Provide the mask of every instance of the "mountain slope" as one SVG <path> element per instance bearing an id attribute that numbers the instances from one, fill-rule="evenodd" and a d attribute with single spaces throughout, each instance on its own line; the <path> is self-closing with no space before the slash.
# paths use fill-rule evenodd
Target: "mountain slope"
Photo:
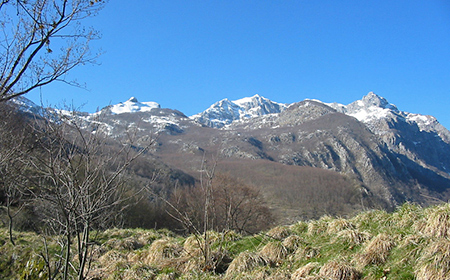
<path id="1" fill-rule="evenodd" d="M 450 144 L 450 132 L 438 123 L 435 118 L 401 111 L 385 99 L 373 93 L 369 93 L 360 100 L 347 105 L 308 100 L 288 105 L 277 103 L 257 95 L 234 101 L 226 99 L 219 101 L 203 112 L 189 118 L 179 111 L 159 107 L 155 102 L 141 103 L 132 98 L 123 103 L 107 107 L 95 114 L 79 113 L 72 115 L 82 122 L 100 122 L 112 138 L 128 137 L 131 131 L 137 136 L 136 144 L 144 143 L 153 136 L 158 142 L 152 150 L 153 154 L 170 166 L 198 178 L 205 159 L 211 164 L 211 160 L 216 162 L 219 170 L 256 184 L 277 213 L 288 213 L 284 221 L 301 218 L 313 218 L 317 215 L 329 214 L 344 215 L 365 207 L 380 207 L 391 208 L 405 201 L 413 201 L 427 205 L 434 199 L 447 200 L 450 196 Z M 347 182 L 341 192 L 342 196 L 354 195 L 361 203 L 355 204 L 352 198 L 330 200 L 344 204 L 342 208 L 326 206 L 322 198 L 333 189 L 333 181 Z M 273 175 L 278 179 L 276 183 L 268 179 L 262 180 L 273 167 L 285 176 Z M 293 204 L 294 193 L 310 201 L 314 201 L 313 205 Z M 317 174 L 314 186 L 316 194 L 305 184 L 308 174 Z M 283 180 L 291 176 L 296 180 Z"/>
<path id="2" fill-rule="evenodd" d="M 387 100 L 371 92 L 361 100 L 356 101 L 346 106 L 334 103 L 329 105 L 339 111 L 354 117 L 366 124 L 371 131 L 380 137 L 381 141 L 385 144 L 390 151 L 403 158 L 403 161 L 411 172 L 416 174 L 416 177 L 419 182 L 424 182 L 436 189 L 442 189 L 441 184 L 445 181 L 450 179 L 450 139 L 450 132 L 441 125 L 434 117 L 410 113 L 398 110 L 396 106 L 388 103 Z M 439 176 L 433 179 L 431 173 L 435 173 Z"/>

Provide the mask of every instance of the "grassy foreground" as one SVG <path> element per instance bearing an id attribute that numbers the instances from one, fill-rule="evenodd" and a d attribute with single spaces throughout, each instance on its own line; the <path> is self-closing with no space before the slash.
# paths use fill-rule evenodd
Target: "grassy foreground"
<path id="1" fill-rule="evenodd" d="M 336 218 L 325 216 L 318 220 L 297 223 L 289 226 L 280 226 L 253 236 L 242 236 L 233 232 L 217 233 L 208 231 L 206 243 L 203 237 L 196 236 L 182 237 L 167 231 L 161 231 L 137 229 L 113 229 L 100 233 L 92 233 L 96 240 L 92 246 L 92 262 L 88 279 L 294 279 L 429 279 L 450 279 L 450 205 L 446 204 L 425 208 L 410 204 L 404 204 L 393 213 L 377 210 L 362 213 L 350 219 Z M 3 228 L 0 232 L 0 279 L 41 279 L 46 277 L 45 264 L 42 257 L 45 251 L 43 237 L 32 233 L 15 232 L 16 246 L 9 243 L 7 230 Z M 49 254 L 58 255 L 57 237 L 47 238 Z M 76 266 L 76 255 L 73 262 Z"/>

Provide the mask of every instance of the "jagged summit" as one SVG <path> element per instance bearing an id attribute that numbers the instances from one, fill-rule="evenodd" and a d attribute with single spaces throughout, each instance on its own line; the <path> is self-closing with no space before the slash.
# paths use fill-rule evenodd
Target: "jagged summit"
<path id="1" fill-rule="evenodd" d="M 369 92 L 368 94 L 363 97 L 361 101 L 365 107 L 370 107 L 374 106 L 382 108 L 389 108 L 391 109 L 396 108 L 395 105 L 389 104 L 387 100 L 385 98 L 378 95 L 372 92 Z"/>
<path id="2" fill-rule="evenodd" d="M 132 98 L 128 99 L 128 102 L 132 102 L 137 103 L 138 101 L 136 97 L 130 97 Z"/>

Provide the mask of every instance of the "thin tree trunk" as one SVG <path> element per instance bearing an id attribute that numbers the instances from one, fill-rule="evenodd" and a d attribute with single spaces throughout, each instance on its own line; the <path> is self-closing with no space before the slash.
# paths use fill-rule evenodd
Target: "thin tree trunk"
<path id="1" fill-rule="evenodd" d="M 79 280 L 83 280 L 84 278 L 84 273 L 86 265 L 87 257 L 88 253 L 89 233 L 89 223 L 87 220 L 84 227 L 83 235 L 82 236 L 81 249 L 79 253 L 81 256 L 79 272 L 78 278 Z"/>
<path id="2" fill-rule="evenodd" d="M 66 280 L 68 279 L 68 272 L 70 260 L 71 241 L 71 237 L 69 223 L 67 226 L 66 238 L 67 246 L 65 263 L 64 268 L 63 279 Z"/>
<path id="3" fill-rule="evenodd" d="M 10 199 L 8 195 L 7 200 L 7 213 L 9 220 L 8 226 L 9 234 L 9 239 L 12 245 L 15 246 L 15 244 L 13 236 L 13 215 L 11 215 L 11 210 Z"/>

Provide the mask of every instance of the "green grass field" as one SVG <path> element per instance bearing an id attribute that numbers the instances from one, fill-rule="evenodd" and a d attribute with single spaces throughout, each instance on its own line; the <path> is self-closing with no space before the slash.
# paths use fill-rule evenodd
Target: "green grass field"
<path id="1" fill-rule="evenodd" d="M 304 221 L 291 225 L 276 227 L 268 231 L 251 236 L 244 236 L 231 231 L 219 233 L 211 232 L 201 236 L 178 236 L 167 230 L 121 229 L 111 229 L 104 232 L 93 232 L 91 263 L 87 279 L 294 279 L 446 279 L 450 279 L 450 205 L 446 204 L 425 208 L 410 204 L 404 204 L 391 214 L 380 210 L 364 212 L 352 218 L 347 219 L 325 216 L 318 220 Z M 10 243 L 7 230 L 4 228 L 0 230 L 0 279 L 48 279 L 48 263 L 52 269 L 57 267 L 61 249 L 58 245 L 58 236 L 49 236 L 45 238 L 48 246 L 44 246 L 44 237 L 33 233 L 14 232 L 15 246 Z M 73 269 L 77 267 L 76 251 L 71 262 Z M 45 263 L 46 255 L 50 261 Z"/>

